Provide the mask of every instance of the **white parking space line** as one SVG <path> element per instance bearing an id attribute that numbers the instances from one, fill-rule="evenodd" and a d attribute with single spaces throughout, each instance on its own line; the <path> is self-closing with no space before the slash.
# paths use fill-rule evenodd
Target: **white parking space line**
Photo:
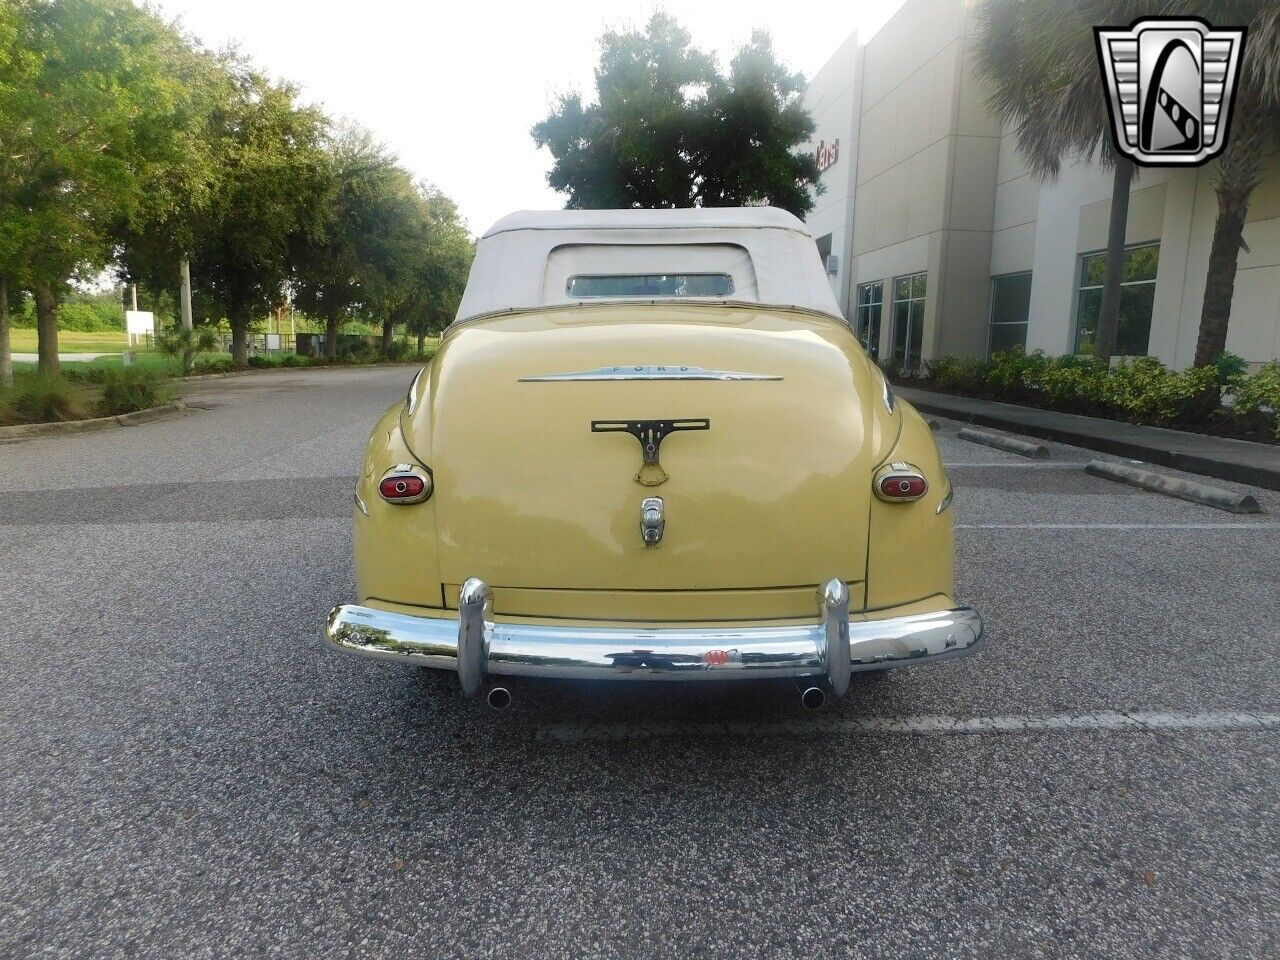
<path id="1" fill-rule="evenodd" d="M 967 523 L 958 523 L 953 526 L 957 529 L 1014 529 L 1075 530 L 1267 530 L 1280 529 L 1280 523 L 1261 523 Z"/>
<path id="2" fill-rule="evenodd" d="M 776 722 L 670 723 L 655 721 L 596 723 L 557 723 L 536 727 L 535 738 L 543 742 L 568 743 L 706 736 L 793 736 L 799 734 L 865 736 L 896 735 L 994 735 L 1060 733 L 1146 733 L 1280 731 L 1280 714 L 1221 711 L 1199 712 L 1159 711 L 1101 711 L 1081 714 L 1035 715 L 1004 715 L 969 717 L 934 715 L 899 717 L 851 717 L 823 716 Z"/>

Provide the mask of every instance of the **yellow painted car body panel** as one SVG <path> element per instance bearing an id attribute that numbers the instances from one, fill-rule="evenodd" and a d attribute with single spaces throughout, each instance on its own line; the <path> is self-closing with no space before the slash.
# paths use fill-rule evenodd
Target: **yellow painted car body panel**
<path id="1" fill-rule="evenodd" d="M 400 403 L 380 421 L 370 442 L 358 491 L 370 514 L 356 510 L 356 566 L 360 600 L 438 610 L 456 604 L 456 585 L 475 576 L 492 586 L 498 616 L 631 622 L 740 622 L 814 619 L 816 585 L 834 576 L 849 582 L 855 610 L 951 595 L 951 512 L 935 513 L 947 485 L 928 426 L 905 403 L 887 411 L 882 377 L 842 322 L 809 311 L 669 302 L 651 304 L 608 304 L 514 312 L 460 324 L 451 330 L 412 391 L 413 413 Z M 659 451 L 667 482 L 648 488 L 635 480 L 643 458 L 639 442 L 628 433 L 592 433 L 591 420 L 709 418 L 710 430 L 668 434 Z M 762 381 L 633 380 L 522 382 L 522 378 L 587 371 L 627 364 L 682 366 L 782 377 Z M 929 496 L 914 504 L 884 504 L 871 495 L 873 470 L 888 459 L 907 459 L 926 472 Z M 435 493 L 422 504 L 395 507 L 380 500 L 376 482 L 393 464 L 408 461 L 431 470 Z M 645 547 L 639 529 L 641 501 L 649 495 L 663 498 L 667 527 L 658 547 Z"/>
<path id="2" fill-rule="evenodd" d="M 873 609 L 899 605 L 927 596 L 954 593 L 954 550 L 952 509 L 938 512 L 938 506 L 951 491 L 930 426 L 910 404 L 898 400 L 902 426 L 898 442 L 884 462 L 904 461 L 918 468 L 930 484 L 924 499 L 910 503 L 887 503 L 872 495 L 869 501 L 871 511 L 869 557 L 866 585 L 866 607 Z"/>
<path id="3" fill-rule="evenodd" d="M 501 587 L 493 590 L 493 611 L 498 616 L 542 616 L 561 619 L 627 622 L 645 622 L 653 619 L 655 611 L 660 611 L 664 622 L 703 622 L 712 620 L 749 621 L 813 619 L 817 608 L 816 591 L 814 585 L 771 589 L 638 591 L 634 590 L 548 590 Z M 444 589 L 445 606 L 456 609 L 461 584 L 445 583 Z M 848 583 L 853 608 L 863 607 L 863 584 Z"/>
<path id="4" fill-rule="evenodd" d="M 354 557 L 358 596 L 362 601 L 373 598 L 437 607 L 443 606 L 438 558 L 438 540 L 433 499 L 409 506 L 389 504 L 380 497 L 377 486 L 383 474 L 395 464 L 417 462 L 412 452 L 406 447 L 400 426 L 403 403 L 398 403 L 385 412 L 375 427 L 366 449 L 363 469 L 357 485 L 354 519 Z"/>

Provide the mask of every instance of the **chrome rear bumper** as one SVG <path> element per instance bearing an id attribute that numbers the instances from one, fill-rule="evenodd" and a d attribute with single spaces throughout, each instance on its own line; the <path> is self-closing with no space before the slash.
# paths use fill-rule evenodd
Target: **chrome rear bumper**
<path id="1" fill-rule="evenodd" d="M 659 680 L 719 680 L 761 678 L 825 678 L 836 697 L 846 693 L 851 673 L 933 661 L 976 652 L 984 639 L 981 615 L 969 607 L 884 619 L 850 619 L 848 587 L 839 580 L 830 580 L 817 591 L 819 622 L 799 625 L 724 627 L 644 627 L 597 626 L 584 622 L 556 626 L 495 622 L 492 617 L 492 592 L 482 581 L 472 578 L 461 587 L 458 614 L 440 618 L 412 616 L 358 605 L 339 605 L 330 613 L 325 637 L 334 648 L 458 672 L 465 695 L 478 696 L 488 675 L 589 679 Z"/>

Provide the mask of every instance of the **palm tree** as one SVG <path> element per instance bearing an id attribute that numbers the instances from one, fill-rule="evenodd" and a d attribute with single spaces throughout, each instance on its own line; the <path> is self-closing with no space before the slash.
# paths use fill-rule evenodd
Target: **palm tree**
<path id="1" fill-rule="evenodd" d="M 1170 5 L 1169 13 L 1200 15 L 1218 27 L 1246 26 L 1248 31 L 1232 113 L 1228 142 L 1219 160 L 1214 184 L 1218 208 L 1208 266 L 1194 366 L 1214 364 L 1225 350 L 1239 251 L 1243 244 L 1243 231 L 1251 194 L 1261 178 L 1262 163 L 1280 128 L 1280 6 L 1273 0 L 1219 0 L 1184 2 Z"/>
<path id="2" fill-rule="evenodd" d="M 1058 176 L 1064 155 L 1095 158 L 1114 172 L 1104 287 L 1093 350 L 1096 360 L 1109 364 L 1115 346 L 1130 188 L 1135 172 L 1134 163 L 1116 151 L 1110 136 L 1106 93 L 1098 66 L 1093 26 L 1126 23 L 1151 10 L 1152 4 L 1122 0 L 1080 0 L 984 0 L 978 11 L 978 67 L 993 88 L 988 102 L 996 115 L 1013 126 L 1017 143 L 1031 170 L 1044 179 Z"/>

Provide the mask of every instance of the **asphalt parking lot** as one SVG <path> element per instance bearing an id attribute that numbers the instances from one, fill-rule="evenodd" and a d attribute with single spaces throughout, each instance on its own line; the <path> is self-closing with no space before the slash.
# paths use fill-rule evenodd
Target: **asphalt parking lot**
<path id="1" fill-rule="evenodd" d="M 354 593 L 350 558 L 351 492 L 369 426 L 406 388 L 413 370 L 397 367 L 272 373 L 192 384 L 190 417 L 0 448 L 0 957 L 809 957 L 888 956 L 1277 957 L 1280 940 L 1280 495 L 1254 490 L 1268 513 L 1243 518 L 1084 475 L 1089 452 L 1050 443 L 1053 460 L 1034 462 L 960 440 L 945 420 L 938 435 L 957 490 L 958 594 L 988 617 L 988 645 L 981 657 L 856 681 L 848 699 L 819 715 L 804 714 L 787 685 L 698 691 L 695 697 L 538 685 L 501 716 L 460 698 L 451 679 L 330 653 L 319 640 L 325 612 Z"/>

